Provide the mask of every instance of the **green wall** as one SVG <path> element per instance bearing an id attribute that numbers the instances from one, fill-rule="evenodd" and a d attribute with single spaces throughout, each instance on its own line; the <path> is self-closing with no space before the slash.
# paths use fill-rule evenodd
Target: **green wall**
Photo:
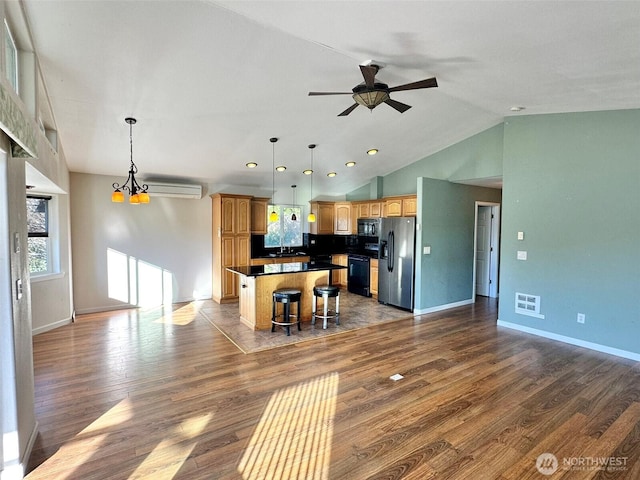
<path id="1" fill-rule="evenodd" d="M 504 123 L 504 173 L 499 320 L 524 327 L 640 354 L 640 110 L 613 111 L 513 117 Z M 541 319 L 514 313 L 514 292 L 541 296 Z M 527 261 L 516 260 L 517 250 L 527 251 Z M 585 324 L 576 323 L 578 312 L 587 315 Z M 517 231 L 524 231 L 524 240 L 517 241 Z"/>
<path id="2" fill-rule="evenodd" d="M 423 310 L 449 304 L 472 300 L 473 287 L 474 234 L 476 201 L 501 203 L 501 190 L 452 183 L 447 181 L 427 178 L 418 178 L 418 190 L 421 203 L 418 216 L 421 227 L 417 232 L 418 258 L 416 265 L 416 293 L 415 310 Z M 424 246 L 431 246 L 431 253 L 427 255 L 422 254 Z"/>
<path id="3" fill-rule="evenodd" d="M 419 177 L 426 177 L 437 179 L 455 181 L 498 177 L 502 176 L 503 123 L 499 124 L 414 163 L 400 169 L 384 177 L 382 196 L 389 196 L 407 194 L 413 194 L 417 192 L 415 179 Z"/>

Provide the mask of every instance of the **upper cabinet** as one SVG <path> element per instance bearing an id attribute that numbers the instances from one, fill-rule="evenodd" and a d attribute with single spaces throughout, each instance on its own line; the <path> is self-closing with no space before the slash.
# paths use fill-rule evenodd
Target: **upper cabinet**
<path id="1" fill-rule="evenodd" d="M 251 234 L 267 234 L 267 214 L 269 198 L 264 198 L 254 197 L 251 201 Z"/>
<path id="2" fill-rule="evenodd" d="M 352 207 L 350 202 L 336 202 L 334 205 L 334 234 L 352 234 L 352 223 L 351 221 Z"/>
<path id="3" fill-rule="evenodd" d="M 310 234 L 334 234 L 334 202 L 329 202 L 315 201 L 310 203 L 311 212 L 315 214 L 316 218 L 315 222 L 309 224 Z"/>
<path id="4" fill-rule="evenodd" d="M 384 217 L 417 216 L 417 199 L 416 195 L 410 195 L 408 196 L 389 197 L 384 199 L 383 212 Z"/>
<path id="5" fill-rule="evenodd" d="M 220 203 L 219 222 L 218 227 L 221 235 L 243 234 L 247 235 L 251 233 L 250 228 L 251 217 L 250 216 L 250 197 L 233 195 L 217 195 Z"/>

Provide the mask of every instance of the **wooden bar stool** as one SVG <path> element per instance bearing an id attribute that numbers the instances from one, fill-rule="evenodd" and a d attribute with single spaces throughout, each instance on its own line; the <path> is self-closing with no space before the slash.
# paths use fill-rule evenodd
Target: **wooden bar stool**
<path id="1" fill-rule="evenodd" d="M 312 316 L 312 324 L 315 325 L 316 318 L 323 318 L 323 329 L 327 329 L 327 320 L 334 317 L 336 325 L 340 325 L 339 318 L 339 295 L 340 289 L 338 286 L 330 285 L 319 285 L 314 287 L 313 291 L 314 295 L 313 299 Z M 317 315 L 317 298 L 322 296 L 323 302 L 323 315 Z M 328 298 L 335 298 L 335 311 L 328 310 Z"/>
<path id="2" fill-rule="evenodd" d="M 276 325 L 285 327 L 286 329 L 287 336 L 290 336 L 290 327 L 297 324 L 299 332 L 301 330 L 300 321 L 300 307 L 301 291 L 294 289 L 279 289 L 274 291 L 273 290 L 272 311 L 272 327 L 271 331 L 274 332 Z M 297 307 L 295 316 L 291 312 L 291 303 L 297 302 Z M 277 303 L 283 303 L 283 312 L 279 314 L 277 312 Z M 277 320 L 282 317 L 281 321 Z M 291 320 L 295 317 L 295 321 Z"/>

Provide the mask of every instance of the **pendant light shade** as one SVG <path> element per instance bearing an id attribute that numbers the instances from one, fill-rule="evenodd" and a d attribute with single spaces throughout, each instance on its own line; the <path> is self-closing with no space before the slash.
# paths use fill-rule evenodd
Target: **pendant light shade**
<path id="1" fill-rule="evenodd" d="M 296 205 L 296 189 L 297 185 L 292 185 L 291 188 L 292 188 L 293 196 L 293 207 L 297 206 Z M 297 221 L 297 217 L 294 210 L 291 216 L 291 220 L 293 221 Z"/>
<path id="2" fill-rule="evenodd" d="M 314 200 L 313 199 L 313 150 L 316 146 L 315 144 L 311 144 L 307 146 L 309 147 L 311 154 L 311 159 L 309 172 L 310 180 L 310 201 Z M 316 216 L 311 210 L 306 220 L 310 223 L 316 222 Z"/>
<path id="3" fill-rule="evenodd" d="M 131 204 L 148 204 L 150 200 L 147 191 L 149 185 L 143 184 L 141 187 L 136 180 L 134 175 L 139 172 L 133 161 L 132 146 L 132 125 L 137 122 L 135 118 L 127 117 L 124 121 L 129 124 L 130 134 L 130 167 L 127 179 L 123 185 L 116 183 L 111 184 L 114 189 L 112 193 L 112 202 L 119 203 L 124 203 L 124 191 L 128 191 L 130 195 L 129 202 Z"/>
<path id="4" fill-rule="evenodd" d="M 275 209 L 275 170 L 275 144 L 279 139 L 273 136 L 270 140 L 272 144 L 272 198 L 271 200 L 274 207 L 272 211 L 269 216 L 269 222 L 276 222 L 278 219 L 278 215 Z"/>

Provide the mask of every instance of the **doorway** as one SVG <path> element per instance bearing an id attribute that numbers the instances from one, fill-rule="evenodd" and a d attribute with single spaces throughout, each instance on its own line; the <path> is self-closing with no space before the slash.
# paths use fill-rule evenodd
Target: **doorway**
<path id="1" fill-rule="evenodd" d="M 500 204 L 488 202 L 476 202 L 475 207 L 474 259 L 473 280 L 473 299 L 478 295 L 493 298 L 497 298 L 499 294 L 499 284 L 498 280 L 499 264 L 500 215 Z"/>

